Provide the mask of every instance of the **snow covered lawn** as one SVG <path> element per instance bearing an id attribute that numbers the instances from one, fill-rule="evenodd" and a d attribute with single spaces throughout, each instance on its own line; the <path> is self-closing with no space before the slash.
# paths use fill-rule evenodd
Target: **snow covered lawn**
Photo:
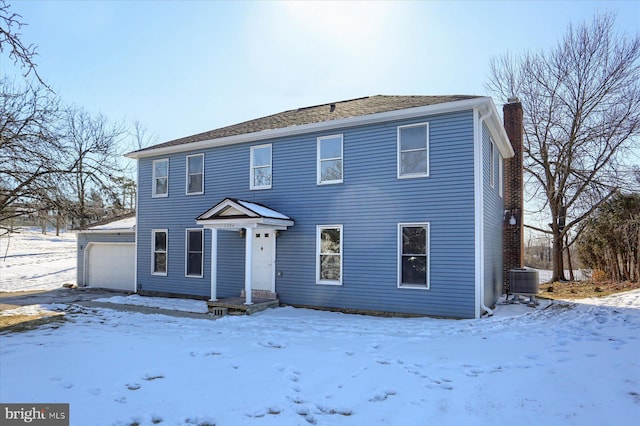
<path id="1" fill-rule="evenodd" d="M 26 228 L 10 237 L 0 237 L 0 292 L 10 292 L 32 290 L 49 290 L 59 288 L 65 283 L 76 283 L 76 233 L 63 233 L 58 237 L 50 233 L 45 235 L 35 228 Z"/>
<path id="2" fill-rule="evenodd" d="M 152 307 L 177 311 L 200 313 L 208 313 L 208 307 L 206 301 L 187 299 L 183 299 L 156 297 L 145 297 L 134 294 L 135 295 L 123 296 L 117 296 L 95 299 L 95 302 L 114 303 L 112 304 L 130 305 Z"/>
<path id="3" fill-rule="evenodd" d="M 462 320 L 380 318 L 288 308 L 273 309 L 248 317 L 227 317 L 217 320 L 182 318 L 62 304 L 20 307 L 15 313 L 38 314 L 48 310 L 64 312 L 66 319 L 21 332 L 0 334 L 0 402 L 70 403 L 71 425 L 449 425 L 631 425 L 640 417 L 640 289 L 604 298 L 583 300 L 574 303 L 556 302 L 546 309 L 531 309 L 521 305 L 498 306 L 492 319 Z M 75 282 L 75 234 L 58 237 L 27 231 L 12 239 L 6 259 L 0 258 L 0 291 L 59 288 L 64 282 Z M 103 301 L 199 311 L 205 302 L 115 296 Z M 3 257 L 6 240 L 0 240 Z"/>
<path id="4" fill-rule="evenodd" d="M 493 319 L 459 320 L 381 318 L 280 307 L 248 317 L 227 317 L 214 321 L 58 305 L 44 308 L 66 310 L 67 321 L 20 333 L 0 334 L 0 402 L 69 402 L 72 425 L 309 425 L 464 425 L 527 424 L 566 425 L 633 424 L 640 413 L 640 290 L 605 298 L 586 300 L 576 304 L 554 302 L 548 309 L 532 309 L 520 306 L 499 306 Z"/>

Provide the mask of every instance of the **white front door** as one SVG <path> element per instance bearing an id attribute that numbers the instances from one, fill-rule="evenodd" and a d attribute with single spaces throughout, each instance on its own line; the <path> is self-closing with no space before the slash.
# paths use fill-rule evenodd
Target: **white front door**
<path id="1" fill-rule="evenodd" d="M 275 266 L 275 230 L 271 229 L 252 229 L 252 280 L 251 284 L 253 290 L 265 290 L 274 292 Z"/>

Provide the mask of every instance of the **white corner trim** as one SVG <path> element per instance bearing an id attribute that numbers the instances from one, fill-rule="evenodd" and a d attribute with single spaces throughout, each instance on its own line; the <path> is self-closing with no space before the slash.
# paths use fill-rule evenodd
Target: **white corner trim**
<path id="1" fill-rule="evenodd" d="M 474 262 L 475 313 L 476 320 L 481 316 L 482 292 L 483 274 L 484 276 L 483 234 L 484 230 L 483 221 L 483 167 L 482 162 L 483 158 L 482 154 L 482 120 L 485 116 L 480 117 L 480 112 L 477 108 L 474 112 L 474 180 L 474 228 L 475 232 L 474 251 Z"/>
<path id="2" fill-rule="evenodd" d="M 136 226 L 134 226 L 134 289 L 134 293 L 137 293 L 138 287 L 138 254 L 139 228 L 137 225 L 139 222 L 139 194 L 140 171 L 137 163 L 136 165 L 136 199 L 135 212 Z"/>

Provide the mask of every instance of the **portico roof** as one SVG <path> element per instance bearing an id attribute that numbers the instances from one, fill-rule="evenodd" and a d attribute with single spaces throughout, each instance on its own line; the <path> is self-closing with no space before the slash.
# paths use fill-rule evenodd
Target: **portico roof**
<path id="1" fill-rule="evenodd" d="M 264 228 L 285 229 L 289 226 L 293 225 L 294 221 L 286 215 L 261 204 L 232 198 L 226 198 L 207 211 L 196 218 L 196 223 L 206 228 L 227 229 L 231 230 L 245 228 Z"/>

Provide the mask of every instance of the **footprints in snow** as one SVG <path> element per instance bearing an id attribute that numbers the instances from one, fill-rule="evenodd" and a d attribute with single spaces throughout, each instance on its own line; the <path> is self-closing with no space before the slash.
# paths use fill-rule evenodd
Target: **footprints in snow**
<path id="1" fill-rule="evenodd" d="M 259 345 L 266 348 L 281 349 L 286 347 L 286 346 L 282 344 L 276 343 L 269 341 L 265 341 L 267 342 L 258 342 Z"/>
<path id="2" fill-rule="evenodd" d="M 396 391 L 394 390 L 385 390 L 376 393 L 371 396 L 368 400 L 368 401 L 373 402 L 377 402 L 384 401 L 390 396 L 396 395 Z"/>
<path id="3" fill-rule="evenodd" d="M 142 380 L 149 381 L 153 381 L 159 379 L 163 379 L 165 375 L 159 374 L 152 374 L 146 373 L 142 378 Z M 128 390 L 132 391 L 139 390 L 142 386 L 142 385 L 136 382 L 132 382 L 134 383 L 126 383 L 125 385 Z"/>
<path id="4" fill-rule="evenodd" d="M 285 367 L 284 365 L 278 364 L 273 367 L 288 381 L 290 392 L 286 395 L 286 399 L 293 404 L 294 411 L 308 423 L 313 425 L 318 424 L 318 420 L 317 416 L 326 415 L 335 415 L 350 416 L 354 413 L 350 408 L 333 406 L 322 403 L 315 403 L 309 402 L 302 396 L 301 374 L 298 370 Z M 278 406 L 268 406 L 268 407 L 260 409 L 247 413 L 248 417 L 263 417 L 267 415 L 277 415 L 285 410 Z"/>
<path id="5" fill-rule="evenodd" d="M 61 376 L 54 376 L 49 379 L 54 382 L 58 382 L 60 387 L 64 389 L 70 389 L 74 388 L 74 384 L 66 381 Z M 139 379 L 149 382 L 165 378 L 164 374 L 147 373 Z M 122 386 L 129 391 L 137 391 L 143 387 L 141 383 L 136 381 L 128 382 Z M 86 392 L 95 396 L 103 395 L 103 389 L 99 388 L 87 388 Z M 123 394 L 119 394 L 114 397 L 113 400 L 118 403 L 123 404 L 127 403 L 127 396 Z M 153 425 L 159 423 L 152 420 Z"/>

